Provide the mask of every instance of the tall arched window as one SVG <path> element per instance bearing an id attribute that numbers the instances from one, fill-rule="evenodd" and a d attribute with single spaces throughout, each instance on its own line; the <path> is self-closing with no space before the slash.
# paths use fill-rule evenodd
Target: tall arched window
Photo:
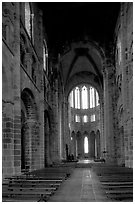
<path id="1" fill-rule="evenodd" d="M 79 115 L 75 115 L 75 122 L 80 122 L 80 116 Z"/>
<path id="2" fill-rule="evenodd" d="M 46 42 L 44 39 L 43 48 L 43 67 L 46 72 L 48 71 L 48 51 Z"/>
<path id="3" fill-rule="evenodd" d="M 80 92 L 78 87 L 76 87 L 75 90 L 75 108 L 80 109 Z"/>
<path id="4" fill-rule="evenodd" d="M 33 17 L 34 19 L 34 14 L 32 14 L 30 6 L 30 3 L 29 2 L 25 2 L 25 27 L 30 38 L 32 39 L 33 37 L 33 24 L 34 20 Z"/>
<path id="5" fill-rule="evenodd" d="M 96 106 L 100 105 L 99 104 L 99 96 L 97 90 L 96 92 Z"/>
<path id="6" fill-rule="evenodd" d="M 74 99 L 73 94 L 74 94 L 72 90 L 69 96 L 69 99 L 70 107 L 74 108 Z"/>
<path id="7" fill-rule="evenodd" d="M 90 96 L 89 94 L 90 98 L 90 108 L 96 107 L 95 106 L 95 97 L 94 93 L 95 89 L 92 87 L 90 87 Z"/>
<path id="8" fill-rule="evenodd" d="M 88 96 L 87 87 L 83 86 L 82 89 L 82 98 L 81 96 L 82 100 L 82 109 L 87 109 L 88 107 Z"/>
<path id="9" fill-rule="evenodd" d="M 90 99 L 90 108 L 92 108 L 92 87 L 90 87 L 90 91 L 89 89 L 90 93 L 89 95 Z"/>
<path id="10" fill-rule="evenodd" d="M 89 116 L 85 115 L 83 117 L 83 122 L 86 123 L 88 122 L 88 117 Z"/>
<path id="11" fill-rule="evenodd" d="M 84 153 L 88 153 L 88 138 L 89 137 L 85 136 L 84 141 Z"/>

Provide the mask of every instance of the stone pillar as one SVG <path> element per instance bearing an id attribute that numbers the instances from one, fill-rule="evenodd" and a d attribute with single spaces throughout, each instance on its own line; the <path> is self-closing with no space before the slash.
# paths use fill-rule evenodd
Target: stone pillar
<path id="1" fill-rule="evenodd" d="M 82 88 L 79 88 L 80 96 L 80 109 L 82 109 Z"/>
<path id="2" fill-rule="evenodd" d="M 20 85 L 21 87 L 20 79 L 21 81 L 20 74 L 20 7 L 19 3 L 16 3 L 15 6 L 16 9 L 15 20 L 14 41 L 14 53 L 13 76 L 13 80 L 14 98 L 14 114 L 13 112 L 14 118 L 14 174 L 16 174 L 20 173 L 21 169 L 21 146 L 19 149 L 19 146 L 15 146 L 19 139 L 21 141 L 21 104 L 20 105 L 21 97 L 20 95 L 21 91 Z"/>
<path id="3" fill-rule="evenodd" d="M 127 2 L 128 3 L 122 3 L 121 6 L 121 33 L 122 57 L 121 63 L 122 71 L 122 95 L 123 111 L 123 115 L 124 121 L 123 119 L 124 127 L 124 145 L 125 151 L 124 149 L 125 155 L 125 166 L 129 167 L 133 167 L 133 111 L 132 107 L 133 105 L 133 88 L 132 90 L 133 84 L 133 65 L 132 56 L 130 55 L 134 54 L 130 51 L 131 46 L 133 42 L 133 6 L 132 2 L 131 4 Z"/>
<path id="4" fill-rule="evenodd" d="M 74 141 L 74 151 L 73 156 L 74 154 L 74 159 L 76 159 L 76 134 L 74 134 L 73 143 Z"/>
<path id="5" fill-rule="evenodd" d="M 52 92 L 51 95 L 52 93 L 52 100 L 53 98 L 52 103 L 53 116 L 52 121 L 52 128 L 51 143 L 51 156 L 52 160 L 54 163 L 58 163 L 60 159 L 59 156 L 60 155 L 58 145 L 59 147 L 58 134 L 58 123 L 59 119 L 58 110 L 58 91 L 57 89 L 58 85 L 56 80 L 55 83 L 55 88 Z"/>
<path id="6" fill-rule="evenodd" d="M 106 66 L 104 72 L 104 124 L 105 144 L 104 148 L 106 152 L 107 150 L 106 158 L 107 162 L 111 163 L 115 163 L 116 161 L 115 151 L 115 147 L 114 140 L 115 140 L 114 136 L 114 120 L 113 115 L 114 111 L 113 106 L 113 98 L 114 94 L 113 87 L 113 76 L 114 78 L 113 71 L 113 67 L 110 62 L 111 61 L 107 61 Z"/>
<path id="7" fill-rule="evenodd" d="M 106 136 L 105 138 L 106 134 L 105 136 L 104 123 L 104 109 L 105 105 L 104 107 L 103 95 L 100 95 L 100 132 L 101 130 L 100 139 L 100 156 L 103 157 L 103 152 L 105 148 L 106 150 Z"/>

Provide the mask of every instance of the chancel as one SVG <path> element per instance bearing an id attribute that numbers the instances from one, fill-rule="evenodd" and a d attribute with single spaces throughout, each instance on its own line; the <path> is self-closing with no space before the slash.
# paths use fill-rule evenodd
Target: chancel
<path id="1" fill-rule="evenodd" d="M 133 196 L 133 2 L 2 2 L 2 9 L 2 202 L 9 202 L 113 202 L 133 202 Z"/>

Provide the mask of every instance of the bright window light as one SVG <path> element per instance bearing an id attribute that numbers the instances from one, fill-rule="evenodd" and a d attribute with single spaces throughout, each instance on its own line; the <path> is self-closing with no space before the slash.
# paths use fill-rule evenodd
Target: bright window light
<path id="1" fill-rule="evenodd" d="M 75 117 L 75 122 L 80 122 L 80 117 L 81 116 L 77 115 Z"/>
<path id="2" fill-rule="evenodd" d="M 94 122 L 95 120 L 95 114 L 91 115 L 91 122 Z"/>
<path id="3" fill-rule="evenodd" d="M 78 87 L 76 87 L 75 90 L 75 108 L 80 109 L 80 92 Z"/>
<path id="4" fill-rule="evenodd" d="M 69 99 L 70 107 L 72 107 L 73 109 L 74 105 L 73 92 L 72 90 L 69 96 Z"/>
<path id="5" fill-rule="evenodd" d="M 83 120 L 84 123 L 87 123 L 88 121 L 88 116 L 86 115 L 84 115 Z"/>
<path id="6" fill-rule="evenodd" d="M 84 140 L 84 153 L 88 153 L 88 137 L 85 137 Z"/>
<path id="7" fill-rule="evenodd" d="M 87 109 L 88 107 L 88 97 L 87 88 L 84 86 L 82 89 L 82 109 Z"/>
<path id="8" fill-rule="evenodd" d="M 97 90 L 96 92 L 96 106 L 100 105 L 99 104 L 99 96 Z"/>
<path id="9" fill-rule="evenodd" d="M 25 5 L 25 26 L 28 33 L 31 38 L 31 15 L 30 6 L 28 2 L 26 2 Z"/>

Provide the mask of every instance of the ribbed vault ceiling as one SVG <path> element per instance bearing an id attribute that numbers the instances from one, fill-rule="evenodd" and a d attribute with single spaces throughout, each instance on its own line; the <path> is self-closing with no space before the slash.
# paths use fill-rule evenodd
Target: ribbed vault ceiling
<path id="1" fill-rule="evenodd" d="M 58 52 L 61 55 L 60 64 L 62 76 L 65 88 L 71 86 L 71 84 L 82 83 L 86 78 L 86 81 L 94 84 L 100 87 L 103 87 L 103 75 L 102 71 L 103 67 L 103 53 L 101 47 L 106 51 L 110 45 L 113 41 L 114 31 L 120 8 L 120 2 L 39 2 L 38 4 L 40 8 L 43 12 L 43 20 L 45 27 L 45 31 L 48 37 L 48 42 L 49 52 L 53 53 L 54 58 L 58 58 Z M 94 43 L 89 43 L 89 40 Z"/>

